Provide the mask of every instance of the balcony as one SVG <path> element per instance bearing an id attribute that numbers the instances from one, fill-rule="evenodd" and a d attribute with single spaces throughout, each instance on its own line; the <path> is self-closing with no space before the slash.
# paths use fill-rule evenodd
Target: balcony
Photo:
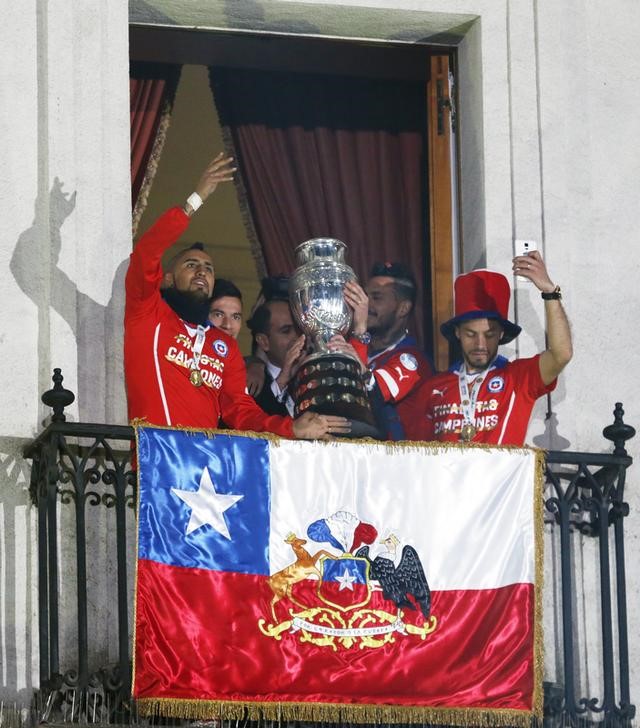
<path id="1" fill-rule="evenodd" d="M 130 427 L 65 422 L 64 407 L 73 402 L 73 394 L 63 388 L 60 370 L 54 370 L 54 387 L 43 395 L 43 400 L 53 411 L 51 424 L 25 448 L 24 457 L 32 462 L 30 493 L 37 510 L 39 605 L 40 689 L 34 700 L 33 711 L 35 722 L 94 723 L 138 723 L 130 697 L 130 638 L 134 567 L 136 479 L 131 467 L 131 449 L 134 432 Z M 613 423 L 603 429 L 604 438 L 614 445 L 611 453 L 547 452 L 545 503 L 545 585 L 544 590 L 546 643 L 545 726 L 572 725 L 630 726 L 636 710 L 630 696 L 626 601 L 624 522 L 629 510 L 624 500 L 625 475 L 632 462 L 624 446 L 636 431 L 624 423 L 622 404 L 617 403 Z M 597 637 L 585 644 L 589 628 Z"/>

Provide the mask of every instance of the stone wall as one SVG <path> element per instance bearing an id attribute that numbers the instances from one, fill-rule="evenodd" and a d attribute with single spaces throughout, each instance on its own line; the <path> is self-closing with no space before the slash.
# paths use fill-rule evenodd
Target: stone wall
<path id="1" fill-rule="evenodd" d="M 601 433 L 616 400 L 625 402 L 627 422 L 640 425 L 640 406 L 635 379 L 640 367 L 640 348 L 632 343 L 639 293 L 640 256 L 635 246 L 636 172 L 640 165 L 638 101 L 634 92 L 640 73 L 640 53 L 629 39 L 629 29 L 639 26 L 640 6 L 628 0 L 599 3 L 514 0 L 352 0 L 349 5 L 332 0 L 197 4 L 187 1 L 151 0 L 132 3 L 132 11 L 158 22 L 175 22 L 172 14 L 199 9 L 198 23 L 206 25 L 206 7 L 230 27 L 359 37 L 364 28 L 369 39 L 458 43 L 460 202 L 463 268 L 484 265 L 509 273 L 514 238 L 536 239 L 553 277 L 562 286 L 575 337 L 575 357 L 550 400 L 540 401 L 529 434 L 530 441 L 546 447 L 598 451 L 606 449 Z M 27 470 L 19 455 L 21 444 L 40 429 L 44 412 L 37 397 L 48 385 L 52 366 L 62 366 L 68 386 L 79 395 L 71 414 L 85 421 L 124 422 L 124 405 L 120 359 L 123 262 L 130 251 L 128 165 L 127 7 L 124 2 L 94 4 L 34 2 L 14 5 L 4 14 L 0 40 L 0 140 L 4 168 L 0 180 L 0 208 L 5 229 L 0 250 L 4 305 L 0 310 L 5 414 L 0 435 L 0 528 L 0 694 L 26 700 L 35 679 L 32 664 L 36 650 L 35 551 L 32 514 L 26 493 Z M 586 576 L 576 587 L 583 614 L 579 630 L 586 646 L 580 658 L 584 694 L 600 694 L 598 603 L 588 584 L 598 556 L 586 541 L 576 554 Z M 543 307 L 538 295 L 527 284 L 518 286 L 513 314 L 526 331 L 509 353 L 524 356 L 544 348 Z M 636 464 L 627 478 L 631 514 L 626 526 L 629 555 L 637 553 L 640 502 Z M 640 611 L 630 610 L 632 699 L 640 697 Z M 640 569 L 632 556 L 627 560 L 629 604 L 640 591 Z M 553 656 L 554 602 L 550 600 L 547 643 Z M 634 458 L 640 457 L 640 437 L 629 446 Z M 551 658 L 546 666 L 552 678 L 556 667 Z"/>
<path id="2" fill-rule="evenodd" d="M 0 376 L 3 386 L 0 451 L 0 698 L 28 704 L 37 678 L 37 619 L 35 515 L 27 494 L 29 467 L 20 454 L 23 444 L 41 430 L 46 411 L 39 395 L 51 386 L 52 367 L 62 367 L 66 385 L 78 395 L 69 413 L 73 420 L 121 423 L 126 421 L 121 359 L 124 263 L 131 249 L 129 168 L 128 61 L 127 2 L 83 3 L 37 1 L 4 6 L 0 35 L 0 156 L 3 168 L 0 177 L 0 216 L 4 223 L 1 241 Z"/>

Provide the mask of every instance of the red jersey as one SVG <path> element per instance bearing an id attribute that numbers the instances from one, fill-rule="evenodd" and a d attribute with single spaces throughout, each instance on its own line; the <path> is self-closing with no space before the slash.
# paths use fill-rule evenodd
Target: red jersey
<path id="1" fill-rule="evenodd" d="M 519 359 L 511 362 L 500 356 L 485 374 L 479 389 L 475 409 L 475 425 L 477 432 L 471 441 L 480 443 L 520 445 L 524 444 L 531 413 L 536 400 L 556 387 L 557 380 L 546 386 L 542 380 L 539 368 L 539 354 L 531 358 Z M 447 372 L 435 376 L 426 381 L 420 392 L 423 408 L 423 416 L 428 423 L 430 439 L 442 441 L 459 441 L 464 416 L 460 402 L 459 373 L 463 365 L 459 364 Z"/>
<path id="2" fill-rule="evenodd" d="M 400 341 L 381 352 L 367 356 L 366 361 L 371 372 L 370 391 L 376 384 L 384 404 L 378 414 L 384 422 L 387 438 L 391 440 L 425 440 L 430 430 L 423 416 L 422 402 L 417 395 L 420 385 L 433 374 L 433 369 L 427 357 L 417 346 L 413 338 L 406 334 Z M 351 342 L 360 357 L 364 361 L 363 345 L 353 338 Z M 375 397 L 372 405 L 376 408 Z"/>
<path id="3" fill-rule="evenodd" d="M 175 243 L 188 226 L 189 218 L 180 207 L 166 211 L 140 239 L 131 255 L 125 283 L 126 298 L 124 338 L 124 362 L 129 419 L 143 418 L 152 424 L 212 429 L 217 428 L 221 417 L 232 428 L 243 430 L 268 431 L 287 436 L 292 436 L 292 418 L 266 415 L 245 392 L 246 382 L 245 365 L 236 341 L 223 331 L 207 325 L 199 363 L 203 384 L 198 388 L 189 381 L 197 330 L 195 326 L 184 321 L 163 299 L 160 292 L 162 277 L 161 259 L 164 252 Z"/>

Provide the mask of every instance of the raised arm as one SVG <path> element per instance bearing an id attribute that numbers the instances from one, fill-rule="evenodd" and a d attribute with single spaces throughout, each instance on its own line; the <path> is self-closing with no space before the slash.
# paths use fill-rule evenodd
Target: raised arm
<path id="1" fill-rule="evenodd" d="M 348 281 L 344 287 L 343 294 L 345 301 L 353 311 L 353 320 L 351 333 L 356 337 L 364 335 L 367 331 L 368 311 L 368 296 L 362 287 L 355 281 Z"/>
<path id="2" fill-rule="evenodd" d="M 353 317 L 349 340 L 347 341 L 340 335 L 334 336 L 328 343 L 331 350 L 356 356 L 359 360 L 363 369 L 366 370 L 368 361 L 367 323 L 368 319 L 368 296 L 356 280 L 346 282 L 343 291 L 343 298 L 352 311 Z"/>
<path id="3" fill-rule="evenodd" d="M 547 348 L 541 355 L 539 359 L 540 376 L 545 385 L 551 384 L 572 358 L 573 353 L 570 326 L 560 298 L 559 287 L 554 284 L 550 278 L 543 260 L 538 251 L 532 251 L 528 255 L 514 257 L 513 262 L 513 272 L 531 280 L 541 293 L 553 296 L 544 300 L 547 332 Z"/>
<path id="4" fill-rule="evenodd" d="M 209 164 L 205 169 L 196 185 L 193 195 L 190 196 L 185 204 L 184 209 L 185 213 L 190 216 L 208 199 L 215 190 L 220 182 L 233 181 L 233 174 L 237 168 L 233 166 L 233 157 L 225 157 L 224 152 L 220 152 Z M 194 194 L 198 198 L 193 198 Z"/>
<path id="5" fill-rule="evenodd" d="M 195 190 L 182 207 L 174 207 L 164 213 L 149 230 L 145 232 L 134 247 L 126 277 L 126 289 L 128 299 L 142 301 L 151 296 L 157 291 L 162 277 L 161 261 L 164 252 L 174 244 L 188 227 L 189 219 L 200 205 L 209 198 L 220 182 L 232 180 L 235 169 L 232 165 L 233 159 L 220 153 L 208 165 L 197 182 Z"/>

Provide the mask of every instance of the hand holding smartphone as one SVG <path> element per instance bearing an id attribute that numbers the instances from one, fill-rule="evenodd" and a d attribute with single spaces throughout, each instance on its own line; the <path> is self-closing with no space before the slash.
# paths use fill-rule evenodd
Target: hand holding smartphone
<path id="1" fill-rule="evenodd" d="M 523 240 L 517 239 L 514 241 L 515 257 L 528 255 L 532 251 L 537 250 L 537 242 L 534 240 Z M 517 275 L 516 278 L 519 281 L 525 281 L 531 283 L 529 279 L 523 276 Z"/>

